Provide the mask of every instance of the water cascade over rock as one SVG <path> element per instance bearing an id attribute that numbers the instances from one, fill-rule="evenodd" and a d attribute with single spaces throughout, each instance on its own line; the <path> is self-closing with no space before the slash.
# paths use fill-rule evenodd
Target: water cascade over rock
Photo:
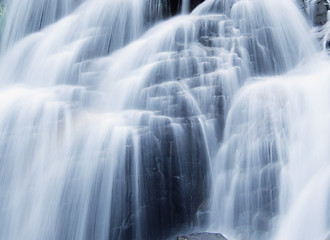
<path id="1" fill-rule="evenodd" d="M 180 11 L 173 13 L 169 4 L 161 0 L 29 0 L 13 0 L 8 3 L 9 11 L 1 40 L 0 57 L 0 224 L 0 239 L 165 239 L 179 232 L 190 232 L 196 229 L 210 230 L 241 239 L 307 239 L 323 237 L 329 229 L 327 200 L 329 185 L 327 156 L 328 132 L 328 89 L 329 71 L 325 66 L 330 63 L 328 57 L 317 55 L 316 43 L 310 38 L 306 21 L 293 1 L 279 0 L 230 0 L 180 1 Z M 317 219 L 308 232 L 309 215 Z M 310 60 L 317 63 L 311 67 Z"/>

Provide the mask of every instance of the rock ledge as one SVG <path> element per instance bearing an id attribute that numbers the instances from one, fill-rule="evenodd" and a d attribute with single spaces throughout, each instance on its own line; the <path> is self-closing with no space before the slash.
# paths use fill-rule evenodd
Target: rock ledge
<path id="1" fill-rule="evenodd" d="M 177 240 L 229 240 L 226 238 L 221 234 L 219 233 L 209 233 L 203 232 L 205 233 L 193 233 L 188 235 L 182 236 L 177 237 Z"/>

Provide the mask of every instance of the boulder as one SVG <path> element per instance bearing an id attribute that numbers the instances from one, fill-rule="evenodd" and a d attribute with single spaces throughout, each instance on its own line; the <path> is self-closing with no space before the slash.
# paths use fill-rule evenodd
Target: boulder
<path id="1" fill-rule="evenodd" d="M 325 24 L 326 24 L 327 20 L 327 12 L 329 8 L 329 5 L 327 0 L 317 0 L 315 3 L 315 7 L 313 12 L 314 14 L 313 18 L 314 20 L 314 25 L 317 26 L 321 26 Z"/>

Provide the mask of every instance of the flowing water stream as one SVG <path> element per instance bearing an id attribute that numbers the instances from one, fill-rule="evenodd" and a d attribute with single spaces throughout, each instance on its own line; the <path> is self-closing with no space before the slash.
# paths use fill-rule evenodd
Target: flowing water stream
<path id="1" fill-rule="evenodd" d="M 232 239 L 315 239 L 326 240 L 330 233 L 330 80 L 329 56 L 320 52 L 311 37 L 309 26 L 292 0 L 206 0 L 189 15 L 189 1 L 182 1 L 182 15 L 165 19 L 168 6 L 161 0 L 13 0 L 9 4 L 9 10 L 1 41 L 0 72 L 0 239 L 8 240 L 83 239 L 165 239 L 180 232 L 203 230 L 220 232 Z"/>

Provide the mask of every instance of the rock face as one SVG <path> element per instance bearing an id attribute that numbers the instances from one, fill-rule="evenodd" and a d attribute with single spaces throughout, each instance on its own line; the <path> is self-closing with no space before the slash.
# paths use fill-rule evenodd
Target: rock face
<path id="1" fill-rule="evenodd" d="M 147 7 L 146 6 L 147 12 L 146 10 L 145 17 L 146 25 L 149 26 L 153 25 L 156 22 L 163 19 L 167 19 L 173 16 L 180 14 L 182 11 L 182 6 L 183 0 L 149 0 L 145 2 Z M 195 8 L 201 3 L 205 1 L 206 0 L 190 0 L 189 6 L 189 10 L 190 12 Z"/>
<path id="2" fill-rule="evenodd" d="M 203 0 L 191 0 L 190 3 L 190 11 L 191 11 L 201 3 L 205 1 Z"/>
<path id="3" fill-rule="evenodd" d="M 177 240 L 229 240 L 222 235 L 223 234 L 218 233 L 194 233 L 192 234 L 178 237 Z"/>
<path id="4" fill-rule="evenodd" d="M 181 12 L 182 2 L 184 0 L 164 0 L 163 3 L 164 6 L 167 6 L 167 11 L 171 17 L 172 16 L 179 14 Z M 190 11 L 191 11 L 201 3 L 205 1 L 206 0 L 190 0 Z"/>
<path id="5" fill-rule="evenodd" d="M 327 0 L 317 0 L 315 3 L 313 11 L 313 24 L 316 26 L 321 26 L 325 24 L 326 24 L 327 20 L 327 12 L 329 8 L 329 4 Z"/>
<path id="6" fill-rule="evenodd" d="M 330 4 L 329 0 L 296 0 L 296 2 L 298 6 L 305 15 L 306 17 L 314 27 L 313 30 L 313 34 L 312 32 L 314 38 L 319 40 L 323 49 L 329 52 L 330 46 L 329 38 L 330 34 L 330 22 L 328 22 L 328 12 L 330 9 Z"/>
<path id="7" fill-rule="evenodd" d="M 327 39 L 325 46 L 325 47 L 329 52 L 330 50 L 330 39 Z"/>
<path id="8" fill-rule="evenodd" d="M 314 26 L 322 26 L 326 24 L 327 20 L 327 12 L 330 8 L 329 1 L 327 0 L 296 0 L 297 5 L 301 8 L 304 13 L 309 17 L 311 21 Z"/>

